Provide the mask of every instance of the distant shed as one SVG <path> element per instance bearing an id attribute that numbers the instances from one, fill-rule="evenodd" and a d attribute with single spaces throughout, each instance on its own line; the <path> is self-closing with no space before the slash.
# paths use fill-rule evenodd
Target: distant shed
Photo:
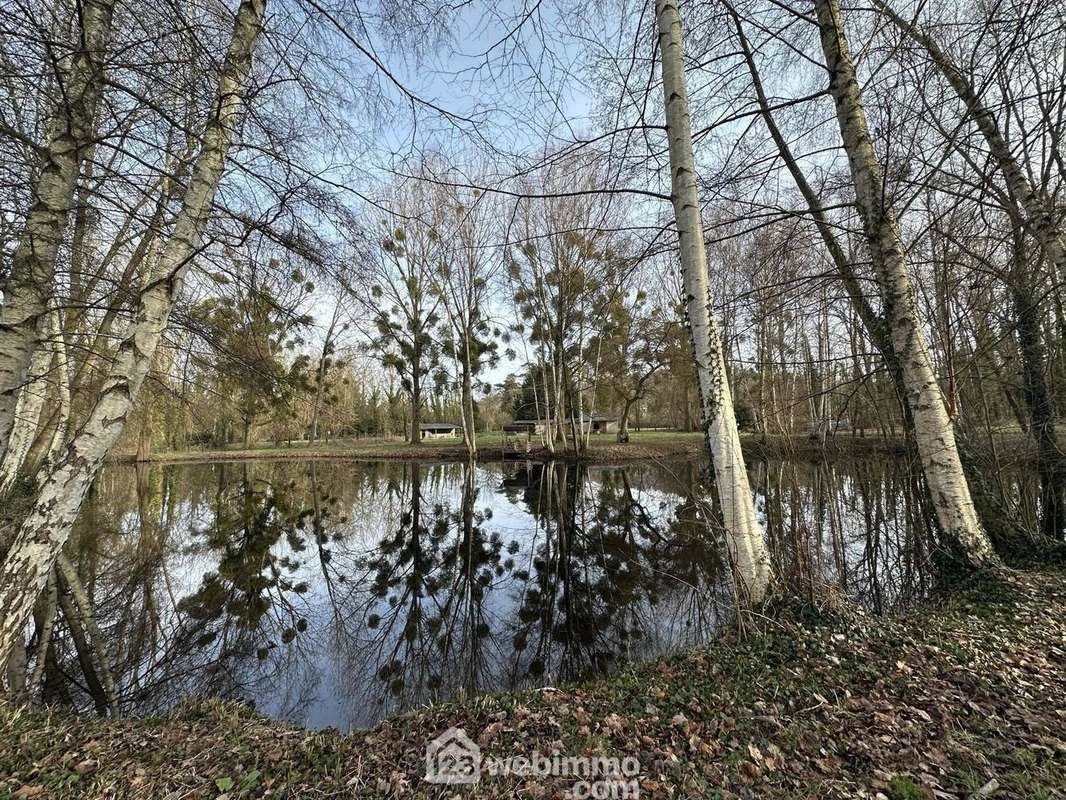
<path id="1" fill-rule="evenodd" d="M 428 423 L 420 423 L 419 427 L 421 432 L 422 438 L 427 439 L 455 437 L 461 435 L 461 426 L 453 423 L 437 422 L 430 422 Z"/>
<path id="2" fill-rule="evenodd" d="M 504 434 L 518 434 L 523 433 L 532 435 L 543 434 L 547 425 L 555 425 L 555 420 L 531 419 L 520 419 L 503 425 Z M 594 434 L 616 432 L 618 428 L 618 422 L 617 417 L 603 414 L 584 415 L 584 429 Z M 571 420 L 565 419 L 562 424 L 565 429 L 571 424 Z"/>

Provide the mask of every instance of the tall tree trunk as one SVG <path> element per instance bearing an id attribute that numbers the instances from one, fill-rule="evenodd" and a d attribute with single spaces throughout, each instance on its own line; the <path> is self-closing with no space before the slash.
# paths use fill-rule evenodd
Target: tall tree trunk
<path id="1" fill-rule="evenodd" d="M 633 405 L 639 398 L 626 398 L 619 418 L 619 425 L 616 436 L 617 443 L 628 443 L 630 440 L 629 427 L 629 416 Z"/>
<path id="2" fill-rule="evenodd" d="M 415 445 L 419 444 L 421 440 L 421 429 L 422 391 L 416 369 L 413 379 L 411 398 L 411 426 L 409 434 L 409 440 L 410 444 Z"/>
<path id="3" fill-rule="evenodd" d="M 4 660 L 14 644 L 20 639 L 38 594 L 42 589 L 103 460 L 118 439 L 145 378 L 188 269 L 202 245 L 203 234 L 242 109 L 254 46 L 261 30 L 266 0 L 242 0 L 236 15 L 234 31 L 220 75 L 213 113 L 206 124 L 200 150 L 169 240 L 161 256 L 156 273 L 140 297 L 133 325 L 119 346 L 108 377 L 88 418 L 42 484 L 35 505 L 22 525 L 16 539 L 0 569 L 0 660 Z"/>
<path id="4" fill-rule="evenodd" d="M 49 469 L 68 442 L 72 403 L 70 381 L 70 374 L 65 333 L 58 311 L 52 313 L 51 329 L 53 358 L 53 379 L 56 390 L 57 409 L 50 438 L 45 456 Z"/>
<path id="5" fill-rule="evenodd" d="M 64 588 L 74 602 L 73 606 L 64 606 L 65 616 L 72 631 L 80 630 L 82 639 L 87 635 L 89 644 L 88 659 L 96 676 L 100 682 L 107 707 L 112 718 L 118 718 L 119 712 L 113 672 L 102 634 L 97 624 L 88 594 L 75 566 L 62 550 L 57 557 L 56 565 L 58 574 L 62 581 L 61 593 Z"/>
<path id="6" fill-rule="evenodd" d="M 93 655 L 84 629 L 81 624 L 79 613 L 72 603 L 70 598 L 62 588 L 58 593 L 58 603 L 72 640 L 87 690 L 93 700 L 97 713 L 102 716 L 106 716 L 109 706 L 109 698 L 97 673 Z"/>
<path id="7" fill-rule="evenodd" d="M 37 632 L 37 643 L 34 656 L 34 666 L 27 685 L 30 692 L 34 692 L 43 679 L 49 651 L 55 627 L 55 621 L 58 600 L 56 575 L 54 569 L 48 579 L 45 591 L 35 612 L 35 617 Z"/>
<path id="8" fill-rule="evenodd" d="M 733 16 L 742 50 L 751 75 L 761 113 L 782 158 L 808 205 L 812 217 L 832 259 L 853 306 L 871 341 L 881 354 L 893 383 L 896 405 L 900 408 L 905 431 L 909 434 L 908 445 L 913 447 L 914 431 L 913 420 L 908 403 L 901 361 L 896 353 L 890 329 L 883 317 L 875 312 L 863 293 L 852 266 L 855 256 L 845 253 L 825 215 L 818 196 L 808 183 L 785 138 L 778 129 L 763 89 L 755 61 L 738 15 Z M 1015 540 L 1019 531 L 1011 523 L 1000 502 L 993 496 L 975 496 L 979 514 L 986 524 L 993 524 L 997 537 Z M 871 399 L 878 414 L 878 423 L 882 436 L 895 432 L 894 419 L 889 419 L 888 431 L 880 414 L 880 404 Z M 964 456 L 963 463 L 971 478 L 980 474 L 972 459 L 968 464 Z M 982 481 L 970 486 L 971 490 L 979 494 L 984 491 Z M 871 369 L 868 363 L 865 369 L 856 375 L 869 374 Z M 1008 400 L 1014 405 L 1013 395 L 1007 394 Z"/>
<path id="9" fill-rule="evenodd" d="M 1014 262 L 1010 280 L 1022 366 L 1023 383 L 1022 394 L 1029 412 L 1029 430 L 1037 446 L 1037 464 L 1040 481 L 1041 517 L 1042 534 L 1051 538 L 1061 538 L 1066 530 L 1066 467 L 1059 445 L 1050 393 L 1044 373 L 1046 359 L 1040 319 L 1040 303 L 1033 288 L 1023 233 L 1019 227 L 1014 227 Z"/>
<path id="10" fill-rule="evenodd" d="M 461 401 L 462 411 L 462 424 L 464 440 L 470 459 L 475 459 L 477 452 L 473 399 L 473 390 L 471 370 L 471 357 L 469 345 L 466 344 L 466 360 L 461 364 L 462 376 L 462 397 Z"/>
<path id="11" fill-rule="evenodd" d="M 169 162 L 151 215 L 116 284 L 120 287 L 126 288 L 140 272 L 141 289 L 157 265 L 162 230 L 169 206 L 184 184 L 190 169 L 195 146 L 195 137 L 190 136 L 181 154 Z M 89 342 L 80 346 L 88 352 L 74 374 L 72 384 L 79 389 L 93 386 L 97 372 L 107 376 L 99 367 L 109 349 L 107 344 L 112 338 L 112 328 L 125 306 L 124 302 L 109 305 L 91 338 L 85 333 L 85 340 Z M 77 330 L 82 323 L 75 317 L 75 325 L 69 330 Z M 87 298 L 89 289 L 85 290 Z"/>
<path id="12" fill-rule="evenodd" d="M 786 139 L 777 125 L 763 87 L 760 75 L 739 17 L 734 14 L 733 17 L 742 51 L 751 76 L 761 115 L 781 157 L 808 206 L 809 213 L 830 256 L 853 307 L 866 329 L 872 341 L 884 358 L 902 399 L 903 395 L 902 371 L 893 348 L 891 333 L 883 318 L 876 313 L 863 291 L 850 260 L 840 245 L 833 227 L 827 218 L 819 197 L 807 180 Z"/>
<path id="13" fill-rule="evenodd" d="M 309 433 L 309 444 L 314 444 L 318 437 L 318 429 L 322 403 L 322 399 L 327 371 L 327 360 L 331 352 L 332 337 L 337 323 L 340 310 L 339 301 L 335 306 L 326 334 L 321 353 L 316 379 L 316 389 L 313 404 L 313 410 Z"/>
<path id="14" fill-rule="evenodd" d="M 1011 191 L 1024 213 L 1026 226 L 1032 235 L 1041 245 L 1055 269 L 1062 284 L 1066 286 L 1066 235 L 1061 222 L 1039 189 L 1033 186 L 1000 129 L 994 114 L 982 101 L 969 79 L 932 37 L 916 25 L 903 19 L 882 0 L 875 0 L 875 6 L 908 37 L 927 51 L 937 69 L 941 72 L 961 100 L 983 136 Z"/>
<path id="15" fill-rule="evenodd" d="M 900 359 L 908 404 L 912 415 L 915 441 L 941 530 L 961 548 L 963 554 L 975 567 L 1000 563 L 979 520 L 961 464 L 953 427 L 930 360 L 919 317 L 918 307 L 895 217 L 884 203 L 882 172 L 870 136 L 854 65 L 841 20 L 839 0 L 814 0 L 829 77 L 829 91 L 835 102 L 839 127 L 848 159 L 865 234 L 891 334 L 894 351 Z"/>
<path id="16" fill-rule="evenodd" d="M 62 95 L 50 124 L 48 145 L 42 150 L 42 158 L 30 208 L 10 265 L 10 273 L 3 287 L 4 303 L 0 310 L 0 453 L 7 448 L 13 424 L 18 392 L 24 383 L 35 351 L 41 346 L 48 323 L 47 306 L 52 293 L 57 254 L 64 235 L 82 160 L 91 139 L 103 86 L 105 63 L 112 36 L 114 0 L 84 0 L 79 4 L 80 42 L 64 75 Z"/>
<path id="17" fill-rule="evenodd" d="M 719 498 L 738 586 L 752 603 L 763 600 L 772 577 L 770 559 L 756 515 L 735 419 L 719 329 L 712 310 L 707 259 L 695 179 L 695 169 L 683 59 L 682 27 L 676 0 L 656 0 L 656 12 L 662 61 L 662 72 L 672 178 L 672 196 L 679 239 L 680 258 L 684 282 L 686 312 L 696 367 L 704 433 L 714 468 Z"/>
<path id="18" fill-rule="evenodd" d="M 538 406 L 536 417 L 537 421 L 543 420 L 543 435 L 546 448 L 551 454 L 555 454 L 554 417 L 558 412 L 552 410 L 552 399 L 553 395 L 549 386 L 545 360 L 541 357 L 540 364 L 540 372 L 544 395 L 544 412 L 542 417 Z M 534 392 L 536 382 L 534 376 Z"/>
<path id="19" fill-rule="evenodd" d="M 36 435 L 49 390 L 48 371 L 54 354 L 47 343 L 41 342 L 35 349 L 26 377 L 26 384 L 18 395 L 6 449 L 0 462 L 0 495 L 7 493 L 20 471 Z"/>
<path id="20" fill-rule="evenodd" d="M 19 394 L 8 446 L 0 463 L 0 496 L 9 490 L 20 472 L 29 473 L 36 469 L 42 453 L 53 458 L 66 442 L 71 406 L 71 398 L 66 343 L 59 311 L 54 309 L 48 313 L 47 332 L 48 340 L 39 343 L 31 362 L 27 384 Z M 54 387 L 56 406 L 55 413 L 46 415 L 42 425 L 42 415 L 50 392 Z"/>

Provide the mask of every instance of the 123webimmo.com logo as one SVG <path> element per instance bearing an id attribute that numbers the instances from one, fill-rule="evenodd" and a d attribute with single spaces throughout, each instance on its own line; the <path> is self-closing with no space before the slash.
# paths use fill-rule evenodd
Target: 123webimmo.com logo
<path id="1" fill-rule="evenodd" d="M 426 766 L 425 781 L 437 784 L 472 784 L 479 781 L 481 774 L 481 760 L 480 747 L 466 735 L 464 729 L 450 728 L 428 744 L 426 751 Z"/>
<path id="2" fill-rule="evenodd" d="M 469 785 L 478 783 L 484 776 L 514 776 L 539 778 L 564 777 L 575 779 L 571 792 L 575 800 L 629 800 L 640 797 L 639 779 L 640 763 L 635 757 L 566 756 L 558 754 L 546 755 L 535 753 L 530 756 L 519 755 L 503 758 L 482 755 L 480 748 L 461 728 L 449 728 L 427 745 L 425 756 L 425 781 L 436 784 Z"/>

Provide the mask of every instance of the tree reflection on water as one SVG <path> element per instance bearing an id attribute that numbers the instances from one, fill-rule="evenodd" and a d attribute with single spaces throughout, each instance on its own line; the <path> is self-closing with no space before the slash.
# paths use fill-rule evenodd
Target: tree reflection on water
<path id="1" fill-rule="evenodd" d="M 452 464 L 307 462 L 111 467 L 101 476 L 70 550 L 106 643 L 118 704 L 127 712 L 159 711 L 193 695 L 241 698 L 268 714 L 313 726 L 362 727 L 387 714 L 458 696 L 576 680 L 707 640 L 734 616 L 732 585 L 705 479 L 697 463 L 605 467 L 571 463 Z M 898 462 L 857 461 L 838 464 L 771 462 L 752 466 L 752 484 L 778 574 L 800 595 L 833 590 L 878 613 L 894 610 L 930 589 L 932 545 L 911 474 Z M 87 708 L 101 705 L 100 689 L 69 631 L 62 630 L 46 663 L 40 690 L 47 700 Z"/>

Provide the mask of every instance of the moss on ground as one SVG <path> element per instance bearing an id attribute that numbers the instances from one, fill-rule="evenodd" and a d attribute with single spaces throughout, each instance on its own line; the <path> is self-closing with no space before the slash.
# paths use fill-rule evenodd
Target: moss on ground
<path id="1" fill-rule="evenodd" d="M 1066 573 L 1058 568 L 1015 573 L 1001 582 L 979 581 L 897 619 L 875 619 L 852 613 L 760 620 L 746 636 L 728 635 L 713 645 L 652 663 L 631 666 L 610 679 L 556 689 L 477 698 L 398 717 L 353 735 L 300 730 L 264 719 L 238 703 L 211 701 L 185 705 L 166 717 L 109 721 L 52 710 L 0 706 L 0 797 L 203 798 L 568 797 L 574 780 L 485 777 L 474 787 L 438 787 L 423 781 L 425 743 L 449 727 L 461 727 L 493 756 L 556 752 L 568 755 L 638 757 L 640 797 L 799 798 L 955 798 L 989 790 L 994 798 L 1066 798 Z"/>

